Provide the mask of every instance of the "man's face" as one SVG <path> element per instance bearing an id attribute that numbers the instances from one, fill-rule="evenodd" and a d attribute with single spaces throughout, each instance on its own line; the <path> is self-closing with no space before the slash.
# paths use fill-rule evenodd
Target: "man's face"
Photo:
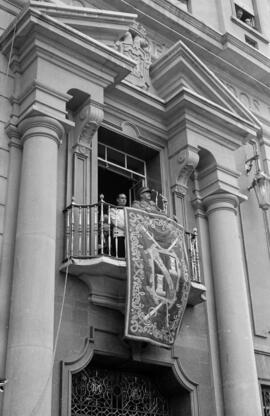
<path id="1" fill-rule="evenodd" d="M 147 191 L 148 192 L 144 192 L 140 194 L 140 196 L 141 200 L 148 201 L 152 200 L 151 199 L 151 192 Z"/>
<path id="2" fill-rule="evenodd" d="M 119 194 L 118 198 L 117 199 L 117 205 L 120 206 L 125 206 L 127 202 L 127 198 L 125 194 Z"/>

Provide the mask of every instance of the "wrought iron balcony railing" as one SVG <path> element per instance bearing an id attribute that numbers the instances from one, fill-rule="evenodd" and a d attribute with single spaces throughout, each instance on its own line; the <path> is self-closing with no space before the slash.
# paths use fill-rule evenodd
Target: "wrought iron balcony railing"
<path id="1" fill-rule="evenodd" d="M 90 205 L 78 204 L 73 201 L 64 211 L 65 219 L 65 252 L 64 259 L 65 261 L 71 258 L 80 259 L 88 259 L 103 256 L 124 261 L 125 259 L 118 256 L 118 252 L 117 235 L 115 239 L 116 241 L 115 247 L 113 247 L 113 229 L 110 212 L 115 206 L 104 201 L 102 195 L 99 203 Z M 200 265 L 198 245 L 198 238 L 196 228 L 191 232 L 186 232 L 186 243 L 192 282 L 201 283 Z"/>

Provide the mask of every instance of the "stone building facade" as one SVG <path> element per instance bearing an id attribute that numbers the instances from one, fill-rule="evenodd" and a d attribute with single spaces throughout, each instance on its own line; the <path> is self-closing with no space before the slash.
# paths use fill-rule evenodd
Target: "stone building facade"
<path id="1" fill-rule="evenodd" d="M 88 416 L 92 415 L 211 416 L 264 416 L 270 413 L 270 221 L 269 212 L 270 128 L 270 55 L 269 0 L 55 0 L 48 1 L 2 0 L 0 7 L 0 75 L 1 79 L 0 118 L 0 381 L 4 385 L 0 394 L 0 414 L 4 416 Z M 124 338 L 127 261 L 113 256 L 106 245 L 105 218 L 119 191 L 126 193 L 130 205 L 141 185 L 150 187 L 157 202 L 186 230 L 189 242 L 191 289 L 180 330 L 172 349 Z M 262 192 L 263 202 L 256 199 L 256 188 Z"/>

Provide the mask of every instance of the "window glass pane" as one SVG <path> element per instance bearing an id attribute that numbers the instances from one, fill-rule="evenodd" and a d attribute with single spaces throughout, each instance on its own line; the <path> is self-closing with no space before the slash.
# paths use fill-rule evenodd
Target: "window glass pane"
<path id="1" fill-rule="evenodd" d="M 144 163 L 141 161 L 134 158 L 130 156 L 127 156 L 127 168 L 141 174 L 144 174 Z"/>
<path id="2" fill-rule="evenodd" d="M 101 144 L 99 144 L 98 147 L 98 157 L 101 157 L 99 158 L 105 159 L 105 146 Z"/>
<path id="3" fill-rule="evenodd" d="M 125 154 L 119 152 L 113 149 L 109 148 L 107 148 L 107 159 L 108 161 L 118 165 L 119 166 L 125 167 Z"/>

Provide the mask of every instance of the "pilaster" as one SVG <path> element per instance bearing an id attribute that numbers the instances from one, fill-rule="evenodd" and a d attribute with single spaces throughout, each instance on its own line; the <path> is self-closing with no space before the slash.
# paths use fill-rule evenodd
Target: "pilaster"
<path id="1" fill-rule="evenodd" d="M 5 222 L 3 246 L 2 259 L 0 273 L 1 277 L 0 282 L 0 331 L 1 335 L 0 340 L 0 373 L 4 378 L 6 367 L 6 354 L 8 334 L 10 306 L 10 302 L 12 283 L 12 279 L 13 259 L 15 240 L 17 213 L 18 205 L 19 183 L 21 164 L 21 144 L 19 138 L 19 133 L 16 127 L 12 125 L 8 125 L 6 131 L 10 139 L 9 146 L 9 166 L 8 173 L 7 192 L 5 212 Z M 2 402 L 2 397 L 0 397 L 0 412 L 1 414 Z"/>

